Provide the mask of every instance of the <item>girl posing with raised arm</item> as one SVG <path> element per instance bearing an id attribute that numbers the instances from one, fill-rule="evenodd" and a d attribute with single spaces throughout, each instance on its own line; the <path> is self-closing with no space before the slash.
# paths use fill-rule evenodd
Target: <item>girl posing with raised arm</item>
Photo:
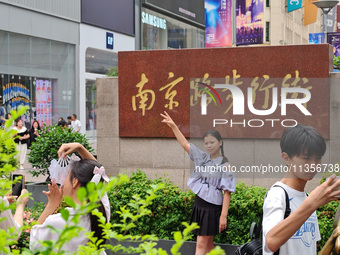
<path id="1" fill-rule="evenodd" d="M 194 161 L 195 169 L 191 175 L 187 183 L 189 187 L 196 195 L 194 205 L 191 216 L 191 223 L 196 221 L 200 228 L 194 232 L 197 236 L 196 255 L 202 255 L 207 253 L 214 248 L 213 239 L 214 236 L 226 229 L 227 225 L 227 217 L 230 200 L 230 194 L 235 191 L 236 181 L 233 173 L 228 171 L 228 160 L 224 154 L 223 143 L 220 133 L 215 130 L 210 130 L 203 136 L 205 147 L 208 153 L 199 150 L 194 144 L 190 144 L 178 128 L 167 112 L 164 112 L 162 122 L 167 124 L 171 128 L 179 143 L 189 155 L 191 160 Z M 215 167 L 214 172 L 208 172 L 211 167 Z"/>
<path id="2" fill-rule="evenodd" d="M 30 248 L 33 250 L 41 246 L 38 241 L 56 240 L 59 239 L 59 234 L 52 230 L 49 226 L 51 226 L 56 229 L 63 229 L 66 223 L 60 213 L 56 214 L 53 214 L 61 202 L 63 195 L 71 197 L 75 203 L 81 204 L 77 197 L 77 190 L 81 187 L 86 187 L 87 183 L 92 182 L 97 183 L 100 181 L 109 181 L 104 169 L 88 151 L 79 143 L 70 143 L 68 144 L 63 144 L 58 151 L 58 156 L 70 154 L 77 151 L 82 158 L 81 160 L 73 162 L 72 167 L 67 177 L 63 186 L 59 188 L 55 182 L 48 185 L 49 191 L 44 193 L 48 196 L 48 202 L 43 212 L 38 220 L 38 225 L 33 226 L 30 235 Z M 94 236 L 103 240 L 102 245 L 104 242 L 102 229 L 98 220 L 98 217 L 90 213 L 85 215 L 82 215 L 78 226 L 82 227 L 89 232 L 95 231 Z M 89 241 L 84 232 L 80 232 L 79 235 L 73 238 L 67 243 L 63 245 L 62 250 L 69 251 L 70 253 L 76 251 L 79 245 L 85 245 Z M 106 193 L 100 201 L 100 205 L 97 209 L 106 217 L 108 223 L 110 216 L 110 206 Z M 74 208 L 67 207 L 70 216 L 67 223 L 70 223 L 76 212 Z M 105 254 L 104 250 L 101 254 Z"/>

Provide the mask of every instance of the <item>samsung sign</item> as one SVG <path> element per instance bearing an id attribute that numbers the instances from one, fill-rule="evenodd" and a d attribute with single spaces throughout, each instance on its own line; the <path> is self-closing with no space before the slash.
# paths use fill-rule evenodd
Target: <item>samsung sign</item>
<path id="1" fill-rule="evenodd" d="M 150 14 L 143 12 L 142 13 L 142 23 L 148 24 L 152 26 L 166 30 L 166 20 Z"/>

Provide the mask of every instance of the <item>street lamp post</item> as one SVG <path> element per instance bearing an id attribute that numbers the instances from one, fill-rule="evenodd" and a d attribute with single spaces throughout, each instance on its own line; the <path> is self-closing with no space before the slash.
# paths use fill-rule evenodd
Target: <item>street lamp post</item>
<path id="1" fill-rule="evenodd" d="M 332 10 L 333 7 L 337 5 L 339 1 L 337 0 L 318 0 L 320 1 L 313 2 L 313 4 L 322 10 L 323 14 L 323 26 L 324 40 L 327 40 L 326 35 L 327 31 L 326 29 L 326 25 L 327 21 L 326 21 L 328 13 Z"/>

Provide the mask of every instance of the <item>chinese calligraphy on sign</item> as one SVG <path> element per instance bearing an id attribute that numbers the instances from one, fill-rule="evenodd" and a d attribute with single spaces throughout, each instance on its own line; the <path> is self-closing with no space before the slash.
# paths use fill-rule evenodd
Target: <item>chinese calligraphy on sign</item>
<path id="1" fill-rule="evenodd" d="M 137 112 L 137 106 L 136 99 L 139 99 L 139 104 L 138 109 L 142 110 L 142 116 L 145 116 L 145 112 L 146 110 L 150 110 L 154 106 L 155 100 L 156 99 L 155 92 L 151 89 L 143 89 L 144 85 L 149 81 L 144 73 L 141 76 L 141 81 L 135 86 L 138 88 L 138 92 L 136 95 L 132 96 L 132 109 Z M 174 100 L 175 96 L 177 95 L 177 91 L 172 89 L 177 85 L 177 84 L 183 80 L 183 77 L 180 77 L 163 86 L 158 91 L 162 91 L 166 89 L 165 98 L 166 99 L 170 101 L 164 105 L 164 106 L 170 110 L 171 110 L 175 107 L 179 107 L 179 102 Z M 174 77 L 174 73 L 173 72 L 169 72 L 168 80 L 173 78 Z"/>
<path id="2" fill-rule="evenodd" d="M 150 89 L 144 89 L 144 85 L 148 82 L 146 75 L 142 73 L 140 82 L 136 86 L 138 89 L 138 93 L 132 96 L 132 108 L 134 111 L 141 110 L 143 116 L 145 116 L 145 112 L 153 107 L 156 99 L 156 94 L 154 90 Z M 252 100 L 253 104 L 259 101 L 258 95 L 263 92 L 261 107 L 263 109 L 268 109 L 270 100 L 272 100 L 270 96 L 272 88 L 277 85 L 270 79 L 269 75 L 262 75 L 262 78 L 256 77 L 251 80 L 250 85 L 252 89 Z M 174 73 L 169 71 L 167 80 L 172 80 L 172 81 L 160 87 L 158 91 L 162 92 L 166 90 L 165 95 L 157 95 L 158 96 L 163 96 L 168 102 L 164 106 L 165 110 L 167 109 L 171 110 L 179 106 L 179 102 L 174 99 L 178 93 L 174 87 L 184 80 L 182 76 L 174 79 Z M 205 92 L 199 89 L 201 83 L 214 86 L 209 78 L 209 73 L 205 73 L 202 79 L 200 78 L 195 78 L 190 81 L 190 89 L 193 91 L 190 96 L 190 105 L 193 106 L 200 102 L 200 98 Z M 290 74 L 285 75 L 280 85 L 284 88 L 291 87 L 298 88 L 302 87 L 310 91 L 314 86 L 308 86 L 308 79 L 304 77 L 300 79 L 298 69 L 295 72 L 295 78 Z M 225 75 L 225 84 L 230 84 L 237 86 L 245 85 L 246 81 L 241 79 L 241 76 L 235 68 L 232 72 L 232 80 L 229 75 Z M 224 113 L 227 114 L 233 106 L 232 95 L 228 89 L 223 89 L 220 95 L 228 94 L 223 98 L 226 100 L 223 102 L 228 104 Z M 295 99 L 299 97 L 299 93 L 291 93 L 288 98 Z M 213 101 L 210 96 L 208 99 L 208 105 Z M 307 102 L 303 105 L 307 108 Z M 293 81 L 289 82 L 293 77 Z M 245 80 L 249 82 L 249 78 Z M 137 106 L 137 99 L 139 105 Z"/>
<path id="3" fill-rule="evenodd" d="M 140 99 L 138 108 L 142 110 L 142 116 L 144 116 L 146 110 L 150 110 L 153 106 L 155 101 L 155 94 L 153 90 L 149 89 L 143 89 L 144 86 L 148 81 L 145 74 L 143 73 L 141 76 L 141 80 L 136 86 L 138 89 L 138 93 L 132 97 L 132 107 L 135 112 L 137 110 L 136 103 L 136 98 L 138 98 Z"/>
<path id="4" fill-rule="evenodd" d="M 229 123 L 219 130 L 223 136 L 231 138 L 278 138 L 286 126 L 296 123 L 304 123 L 313 126 L 319 130 L 325 138 L 329 137 L 329 74 L 330 68 L 326 60 L 328 55 L 331 61 L 332 56 L 329 45 L 318 44 L 314 45 L 226 48 L 193 49 L 125 52 L 119 53 L 119 136 L 124 137 L 173 137 L 172 132 L 162 125 L 160 114 L 164 111 L 168 111 L 187 138 L 192 134 L 197 138 L 206 130 L 217 128 L 207 124 L 207 118 L 224 119 L 218 123 Z"/>

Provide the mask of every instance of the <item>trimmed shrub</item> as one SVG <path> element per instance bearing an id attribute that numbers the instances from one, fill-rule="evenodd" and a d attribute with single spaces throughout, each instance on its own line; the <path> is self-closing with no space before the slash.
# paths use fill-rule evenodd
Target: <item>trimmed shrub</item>
<path id="1" fill-rule="evenodd" d="M 36 138 L 36 142 L 32 143 L 31 148 L 31 152 L 27 155 L 29 155 L 28 160 L 36 170 L 30 170 L 33 176 L 38 176 L 41 174 L 45 175 L 48 174 L 48 168 L 53 158 L 54 159 L 58 159 L 58 155 L 57 153 L 60 147 L 64 143 L 70 143 L 77 142 L 83 145 L 88 151 L 92 152 L 93 150 L 88 141 L 86 137 L 82 134 L 78 132 L 73 132 L 67 128 L 66 129 L 59 126 L 44 126 L 41 131 L 41 136 Z"/>
<path id="2" fill-rule="evenodd" d="M 136 227 L 130 230 L 129 234 L 134 235 L 140 235 L 153 234 L 162 239 L 172 239 L 175 231 L 182 231 L 184 227 L 181 222 L 189 222 L 194 199 L 194 193 L 190 191 L 182 192 L 180 188 L 165 178 L 159 178 L 152 180 L 148 178 L 144 172 L 138 170 L 137 172 L 132 174 L 129 181 L 118 188 L 109 192 L 108 194 L 111 206 L 111 222 L 116 223 L 120 221 L 120 216 L 117 212 L 122 207 L 128 204 L 134 195 L 139 195 L 143 200 L 146 196 L 148 191 L 155 185 L 160 183 L 164 183 L 164 186 L 156 192 L 157 197 L 148 208 L 152 211 L 152 215 L 144 216 L 136 223 Z"/>

